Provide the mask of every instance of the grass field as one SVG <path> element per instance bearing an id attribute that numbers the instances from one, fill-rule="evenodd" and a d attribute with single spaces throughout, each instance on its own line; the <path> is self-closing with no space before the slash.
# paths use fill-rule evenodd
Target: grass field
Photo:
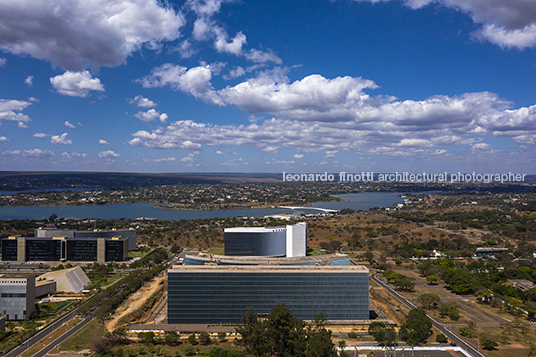
<path id="1" fill-rule="evenodd" d="M 146 250 L 139 250 L 131 251 L 128 253 L 128 257 L 129 259 L 136 258 L 142 258 L 151 252 L 154 249 L 150 249 Z"/>
<path id="2" fill-rule="evenodd" d="M 106 287 L 112 284 L 119 279 L 125 276 L 124 274 L 112 274 L 109 276 L 107 276 L 97 280 L 93 281 L 86 289 L 90 290 L 92 289 L 96 289 Z"/>
<path id="3" fill-rule="evenodd" d="M 208 254 L 219 255 L 224 255 L 224 248 L 209 248 L 207 252 Z"/>
<path id="4" fill-rule="evenodd" d="M 83 328 L 50 352 L 52 354 L 56 354 L 62 351 L 78 351 L 91 348 L 90 347 L 92 341 L 105 335 L 106 331 L 103 323 L 99 319 L 95 319 L 92 321 Z"/>

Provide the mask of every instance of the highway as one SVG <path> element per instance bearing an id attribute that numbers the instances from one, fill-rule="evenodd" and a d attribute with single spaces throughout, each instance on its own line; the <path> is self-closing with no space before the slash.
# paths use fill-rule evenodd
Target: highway
<path id="1" fill-rule="evenodd" d="M 41 340 L 68 321 L 77 316 L 77 308 L 76 308 L 51 324 L 44 328 L 36 334 L 22 343 L 22 344 L 15 348 L 5 355 L 5 357 L 16 357 L 35 344 Z M 125 284 L 123 284 L 120 288 L 109 296 L 102 300 L 96 305 L 92 307 L 90 311 L 86 313 L 84 321 L 81 322 L 61 336 L 61 341 L 58 339 L 39 352 L 34 356 L 42 356 L 40 352 L 47 349 L 49 351 L 62 341 L 69 337 L 92 320 L 93 319 L 93 315 L 96 310 L 102 303 L 122 290 Z"/>
<path id="2" fill-rule="evenodd" d="M 43 357 L 54 348 L 61 343 L 78 331 L 94 319 L 94 316 L 87 316 L 83 321 L 78 324 L 73 328 L 69 330 L 55 340 L 50 343 L 38 352 L 31 357 Z"/>
<path id="3" fill-rule="evenodd" d="M 466 350 L 470 354 L 475 357 L 486 357 L 484 355 L 465 342 L 449 330 L 434 319 L 432 317 L 428 316 L 432 322 L 433 326 L 437 328 L 441 332 L 448 337 L 450 341 L 455 342 L 459 346 Z M 371 276 L 372 280 L 382 287 L 402 303 L 411 309 L 418 308 L 404 297 L 386 284 L 377 278 L 378 271 Z"/>
<path id="4" fill-rule="evenodd" d="M 5 355 L 7 357 L 16 357 L 27 349 L 32 346 L 65 323 L 76 316 L 76 310 L 73 310 L 45 328 L 44 328 L 36 334 L 17 347 L 15 348 Z"/>

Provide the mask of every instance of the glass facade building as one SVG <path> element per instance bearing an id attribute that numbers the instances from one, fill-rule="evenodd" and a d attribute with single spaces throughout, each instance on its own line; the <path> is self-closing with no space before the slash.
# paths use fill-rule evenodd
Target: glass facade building
<path id="1" fill-rule="evenodd" d="M 90 261 L 101 262 L 124 261 L 128 260 L 129 239 L 127 237 L 99 238 L 84 237 L 76 238 L 70 238 L 56 237 L 52 238 L 32 237 L 10 237 L 1 239 L 2 245 L 2 261 L 60 261 L 64 260 L 71 261 Z"/>
<path id="2" fill-rule="evenodd" d="M 226 229 L 224 238 L 225 244 L 225 255 L 234 256 L 286 256 L 286 228 L 232 228 Z"/>
<path id="3" fill-rule="evenodd" d="M 67 254 L 66 259 L 72 261 L 98 261 L 98 239 L 78 239 L 70 239 L 66 240 L 67 246 Z"/>
<path id="4" fill-rule="evenodd" d="M 282 303 L 289 307 L 296 317 L 306 320 L 312 320 L 318 313 L 323 313 L 326 319 L 333 321 L 363 320 L 369 318 L 369 283 L 368 268 L 357 266 L 338 267 L 332 266 L 180 266 L 168 271 L 168 324 L 233 324 L 240 323 L 241 317 L 248 307 L 252 307 L 255 313 L 268 313 L 278 304 Z"/>
<path id="5" fill-rule="evenodd" d="M 17 245 L 17 240 L 4 238 L 3 240 L 2 238 L 2 260 L 5 261 L 17 261 L 17 254 L 18 250 Z"/>
<path id="6" fill-rule="evenodd" d="M 26 261 L 57 261 L 61 260 L 62 256 L 62 240 L 50 239 L 52 240 L 47 240 L 32 238 L 26 238 Z"/>

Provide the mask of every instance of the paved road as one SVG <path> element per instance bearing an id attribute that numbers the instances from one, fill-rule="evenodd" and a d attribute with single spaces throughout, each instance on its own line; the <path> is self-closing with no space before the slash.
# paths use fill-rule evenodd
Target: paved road
<path id="1" fill-rule="evenodd" d="M 470 355 L 477 357 L 485 357 L 484 355 L 472 347 L 434 319 L 429 316 L 430 320 L 431 320 L 434 327 L 435 327 L 449 338 L 449 340 L 455 342 L 459 346 L 466 350 Z M 417 307 L 407 299 L 398 293 L 376 277 L 377 272 L 372 275 L 372 280 L 378 284 L 405 305 L 412 309 Z"/>
<path id="2" fill-rule="evenodd" d="M 16 357 L 27 349 L 32 346 L 65 323 L 71 319 L 76 315 L 76 311 L 72 311 L 65 315 L 47 327 L 43 329 L 22 344 L 17 347 L 9 352 L 9 353 L 4 356 L 8 357 Z"/>
<path id="3" fill-rule="evenodd" d="M 40 331 L 29 339 L 25 341 L 20 345 L 4 356 L 6 357 L 15 357 L 19 355 L 32 346 L 44 338 L 62 325 L 77 315 L 77 309 L 75 309 L 68 313 L 45 328 Z M 108 299 L 123 290 L 124 286 L 121 286 L 119 289 L 93 307 L 91 309 L 86 315 L 86 318 L 80 323 L 63 335 L 67 338 L 79 329 L 84 326 L 93 319 L 93 314 L 100 305 Z M 48 345 L 53 347 L 57 344 L 60 342 Z"/>
<path id="4" fill-rule="evenodd" d="M 94 319 L 94 316 L 87 316 L 84 320 L 68 331 L 46 346 L 38 352 L 31 357 L 43 357 L 55 347 L 63 342 L 68 338 L 78 331 Z"/>

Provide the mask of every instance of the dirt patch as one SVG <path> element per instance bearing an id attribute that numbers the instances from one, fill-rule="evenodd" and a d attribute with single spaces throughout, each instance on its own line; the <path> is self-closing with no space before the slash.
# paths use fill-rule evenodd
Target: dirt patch
<path id="1" fill-rule="evenodd" d="M 141 307 L 151 295 L 155 293 L 162 285 L 166 277 L 156 277 L 133 294 L 125 301 L 122 304 L 116 311 L 110 320 L 105 321 L 106 328 L 108 331 L 112 331 L 119 326 L 116 325 L 120 319 L 130 313 L 135 311 Z"/>

